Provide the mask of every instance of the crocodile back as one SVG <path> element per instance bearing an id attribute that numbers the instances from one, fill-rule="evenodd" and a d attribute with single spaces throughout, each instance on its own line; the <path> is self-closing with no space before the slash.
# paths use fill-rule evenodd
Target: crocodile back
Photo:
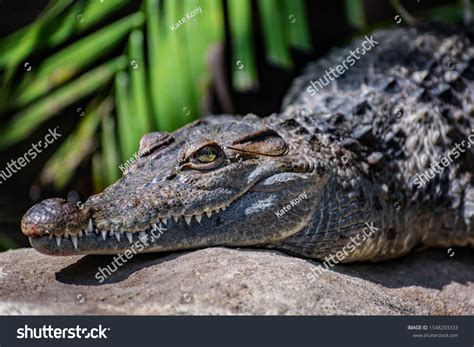
<path id="1" fill-rule="evenodd" d="M 322 59 L 308 66 L 300 77 L 295 80 L 283 103 L 282 117 L 294 118 L 308 128 L 325 133 L 355 156 L 355 163 L 370 184 L 380 188 L 384 195 L 384 203 L 399 211 L 392 221 L 397 229 L 424 229 L 420 239 L 424 245 L 441 246 L 474 244 L 474 44 L 474 30 L 459 26 L 434 23 L 424 23 L 414 27 L 383 30 L 353 41 L 347 48 L 334 50 Z"/>

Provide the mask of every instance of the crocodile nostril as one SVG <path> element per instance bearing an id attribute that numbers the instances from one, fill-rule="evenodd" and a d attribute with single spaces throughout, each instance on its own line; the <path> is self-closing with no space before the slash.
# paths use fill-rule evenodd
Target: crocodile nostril
<path id="1" fill-rule="evenodd" d="M 31 237 L 49 235 L 62 235 L 67 229 L 72 230 L 79 229 L 83 221 L 78 208 L 75 204 L 68 202 L 63 199 L 56 198 L 54 199 L 47 199 L 35 205 L 28 210 L 23 217 L 21 223 L 22 232 L 27 236 Z"/>

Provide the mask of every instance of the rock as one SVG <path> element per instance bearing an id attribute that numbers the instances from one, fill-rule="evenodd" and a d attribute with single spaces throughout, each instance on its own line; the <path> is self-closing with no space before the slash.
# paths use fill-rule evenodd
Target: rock
<path id="1" fill-rule="evenodd" d="M 209 248 L 192 252 L 168 254 L 148 254 L 136 256 L 101 283 L 94 277 L 99 267 L 105 268 L 112 263 L 112 256 L 54 257 L 42 255 L 32 249 L 22 249 L 0 253 L 0 314 L 138 314 L 142 315 L 179 314 L 265 314 L 324 315 L 328 314 L 393 315 L 474 315 L 474 255 L 472 249 L 437 250 L 429 250 L 410 254 L 402 258 L 382 263 L 367 263 L 339 265 L 318 275 L 318 263 L 285 255 L 276 251 L 244 249 Z"/>

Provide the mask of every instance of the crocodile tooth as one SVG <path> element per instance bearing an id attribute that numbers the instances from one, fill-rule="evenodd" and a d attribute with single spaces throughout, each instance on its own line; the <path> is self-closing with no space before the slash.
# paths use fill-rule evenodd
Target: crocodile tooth
<path id="1" fill-rule="evenodd" d="M 73 244 L 75 249 L 78 249 L 78 241 L 77 236 L 71 236 L 71 240 Z"/>
<path id="2" fill-rule="evenodd" d="M 60 247 L 61 243 L 61 236 L 56 236 L 56 242 L 58 247 Z"/>
<path id="3" fill-rule="evenodd" d="M 156 223 L 152 223 L 152 225 L 151 223 L 152 229 L 158 229 L 158 227 Z"/>
<path id="4" fill-rule="evenodd" d="M 63 235 L 66 240 L 69 236 L 68 232 L 66 230 L 64 234 L 65 235 Z"/>
<path id="5" fill-rule="evenodd" d="M 114 236 L 114 231 L 110 230 L 109 233 L 110 238 L 112 236 Z"/>
<path id="6" fill-rule="evenodd" d="M 208 218 L 211 218 L 212 214 L 212 211 L 207 211 L 205 212 Z"/>
<path id="7" fill-rule="evenodd" d="M 221 207 L 221 211 L 225 211 L 227 207 Z"/>
<path id="8" fill-rule="evenodd" d="M 94 230 L 92 220 L 90 217 L 88 224 L 87 230 L 92 233 Z"/>
<path id="9" fill-rule="evenodd" d="M 120 233 L 118 232 L 114 232 L 114 234 L 118 242 L 120 242 Z"/>
<path id="10" fill-rule="evenodd" d="M 49 231 L 47 230 L 46 229 L 45 234 L 49 234 Z"/>
<path id="11" fill-rule="evenodd" d="M 126 232 L 126 235 L 128 239 L 130 244 L 133 242 L 133 236 L 131 232 Z"/>
<path id="12" fill-rule="evenodd" d="M 82 237 L 83 235 L 83 233 L 81 229 L 78 234 L 78 237 Z"/>
<path id="13" fill-rule="evenodd" d="M 164 225 L 167 225 L 167 220 L 169 219 L 165 218 L 162 218 L 161 221 Z"/>
<path id="14" fill-rule="evenodd" d="M 185 220 L 188 225 L 189 226 L 191 222 L 192 216 L 184 216 Z"/>
<path id="15" fill-rule="evenodd" d="M 175 222 L 178 222 L 179 217 L 177 216 L 172 216 Z"/>
<path id="16" fill-rule="evenodd" d="M 202 215 L 195 215 L 196 221 L 199 223 L 201 223 L 202 217 Z"/>
<path id="17" fill-rule="evenodd" d="M 139 232 L 139 239 L 142 243 L 146 243 L 147 239 L 147 233 L 143 231 L 141 232 Z"/>
<path id="18" fill-rule="evenodd" d="M 51 234 L 50 233 L 49 239 L 52 239 L 53 235 Z"/>
<path id="19" fill-rule="evenodd" d="M 107 231 L 106 230 L 102 230 L 101 233 L 103 239 L 105 242 L 107 235 Z"/>

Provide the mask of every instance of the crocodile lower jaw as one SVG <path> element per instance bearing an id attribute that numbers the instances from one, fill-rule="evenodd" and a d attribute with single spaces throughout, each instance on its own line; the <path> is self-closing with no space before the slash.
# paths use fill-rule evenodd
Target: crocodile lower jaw
<path id="1" fill-rule="evenodd" d="M 54 235 L 46 232 L 47 235 L 36 237 L 29 237 L 30 243 L 34 247 L 40 251 L 45 250 L 43 246 L 47 245 L 47 251 L 42 253 L 55 254 L 67 253 L 67 255 L 75 254 L 84 254 L 81 250 L 85 251 L 92 248 L 84 247 L 85 245 L 92 247 L 98 251 L 98 253 L 111 254 L 117 253 L 119 249 L 126 248 L 143 238 L 156 238 L 157 230 L 162 232 L 170 228 L 189 229 L 200 224 L 226 210 L 229 205 L 212 210 L 206 211 L 202 214 L 184 215 L 168 215 L 163 217 L 159 217 L 145 229 L 129 231 L 123 230 L 107 230 L 95 227 L 93 219 L 89 219 L 87 227 L 79 231 L 79 233 L 73 233 L 66 231 L 61 235 Z M 103 252 L 99 251 L 103 247 Z"/>

